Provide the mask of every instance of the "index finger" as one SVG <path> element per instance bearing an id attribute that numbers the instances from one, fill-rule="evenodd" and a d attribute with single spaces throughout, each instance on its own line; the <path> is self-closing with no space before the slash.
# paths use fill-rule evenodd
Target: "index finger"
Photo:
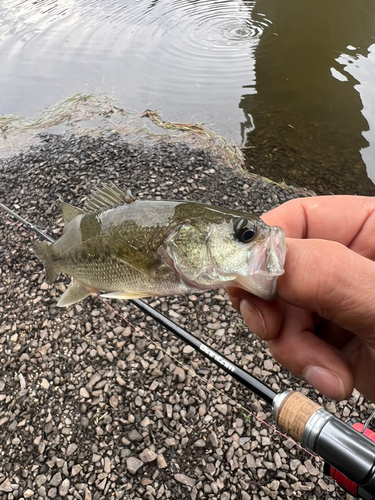
<path id="1" fill-rule="evenodd" d="M 287 237 L 298 238 L 314 238 L 335 241 L 342 244 L 366 257 L 373 259 L 375 255 L 375 233 L 374 229 L 375 221 L 375 199 L 370 197 L 337 195 L 338 196 L 319 196 L 292 200 L 263 215 L 262 218 L 267 224 L 281 226 Z"/>

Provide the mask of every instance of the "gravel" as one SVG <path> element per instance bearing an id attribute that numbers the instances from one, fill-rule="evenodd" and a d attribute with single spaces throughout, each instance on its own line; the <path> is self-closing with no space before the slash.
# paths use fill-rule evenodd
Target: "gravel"
<path id="1" fill-rule="evenodd" d="M 63 276 L 53 285 L 46 285 L 43 268 L 31 250 L 33 236 L 1 215 L 0 294 L 0 344 L 1 356 L 0 389 L 0 497 L 8 500 L 24 498 L 109 499 L 179 499 L 262 500 L 295 497 L 311 500 L 317 499 L 346 498 L 346 494 L 322 473 L 321 463 L 252 416 L 272 422 L 268 406 L 127 302 L 112 301 L 111 305 L 135 326 L 128 324 L 96 298 L 90 298 L 67 309 L 56 308 L 56 302 L 70 280 Z M 285 189 L 258 178 L 244 179 L 229 168 L 218 164 L 208 150 L 162 141 L 132 144 L 115 134 L 96 137 L 45 134 L 40 143 L 0 163 L 0 200 L 32 223 L 56 237 L 61 233 L 62 221 L 58 198 L 80 206 L 93 188 L 111 180 L 128 187 L 141 199 L 187 199 L 218 204 L 259 214 L 306 192 L 292 188 Z M 348 401 L 329 402 L 310 387 L 296 379 L 272 359 L 265 344 L 252 335 L 232 307 L 224 289 L 195 295 L 148 300 L 152 305 L 268 384 L 276 391 L 297 388 L 341 418 L 366 418 L 373 407 L 356 391 Z"/>

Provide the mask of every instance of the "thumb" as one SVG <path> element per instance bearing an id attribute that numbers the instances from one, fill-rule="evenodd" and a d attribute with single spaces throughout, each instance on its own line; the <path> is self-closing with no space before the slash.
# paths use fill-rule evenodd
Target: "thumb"
<path id="1" fill-rule="evenodd" d="M 287 239 L 287 256 L 285 264 L 285 274 L 279 278 L 278 287 L 278 297 L 289 304 L 312 311 L 360 337 L 367 343 L 375 347 L 375 263 L 368 259 L 356 253 L 339 243 L 323 240 L 313 240 Z"/>

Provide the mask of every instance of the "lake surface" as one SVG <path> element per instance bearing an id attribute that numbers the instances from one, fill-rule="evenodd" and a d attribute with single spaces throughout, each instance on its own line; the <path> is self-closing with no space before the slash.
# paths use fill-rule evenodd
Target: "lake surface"
<path id="1" fill-rule="evenodd" d="M 314 189 L 319 192 L 375 194 L 375 0 L 260 0 L 256 1 L 204 0 L 109 0 L 100 2 L 92 0 L 50 0 L 28 1 L 0 0 L 0 115 L 15 114 L 30 116 L 77 92 L 103 93 L 112 96 L 127 110 L 141 112 L 147 109 L 158 110 L 165 120 L 206 123 L 216 131 L 244 148 L 248 170 L 274 179 Z"/>

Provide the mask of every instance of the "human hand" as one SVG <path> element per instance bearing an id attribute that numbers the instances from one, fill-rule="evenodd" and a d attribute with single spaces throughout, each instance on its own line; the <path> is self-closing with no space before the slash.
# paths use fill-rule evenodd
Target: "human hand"
<path id="1" fill-rule="evenodd" d="M 287 237 L 287 249 L 284 275 L 278 278 L 278 298 L 272 302 L 267 302 L 239 288 L 229 287 L 228 291 L 234 306 L 242 315 L 249 328 L 258 336 L 267 342 L 273 357 L 295 375 L 304 379 L 322 393 L 333 399 L 340 400 L 349 397 L 354 387 L 369 399 L 375 402 L 375 262 L 375 199 L 367 197 L 343 196 L 326 196 L 293 200 L 261 216 L 266 223 L 282 227 Z"/>

